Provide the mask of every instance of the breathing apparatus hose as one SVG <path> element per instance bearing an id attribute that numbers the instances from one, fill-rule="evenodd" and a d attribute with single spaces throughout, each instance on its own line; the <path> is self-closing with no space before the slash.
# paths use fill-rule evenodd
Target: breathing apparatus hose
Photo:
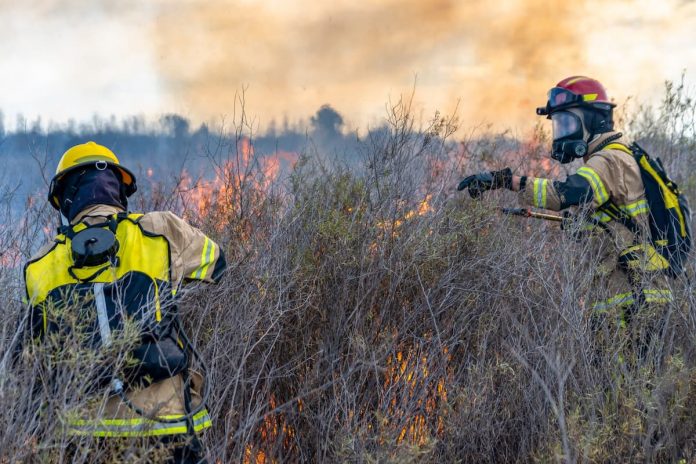
<path id="1" fill-rule="evenodd" d="M 183 330 L 179 330 L 178 336 L 184 344 L 186 348 L 200 364 L 203 371 L 203 376 L 204 384 L 200 402 L 197 407 L 190 411 L 187 404 L 185 413 L 174 419 L 168 419 L 154 416 L 136 405 L 127 397 L 124 384 L 120 379 L 114 378 L 111 383 L 111 392 L 118 395 L 124 404 L 138 415 L 157 422 L 168 424 L 180 422 L 184 420 L 191 424 L 195 415 L 199 413 L 205 408 L 210 396 L 210 386 L 207 377 L 208 370 L 204 361 L 198 352 L 193 346 Z M 184 384 L 184 388 L 190 390 L 190 380 L 187 374 Z"/>

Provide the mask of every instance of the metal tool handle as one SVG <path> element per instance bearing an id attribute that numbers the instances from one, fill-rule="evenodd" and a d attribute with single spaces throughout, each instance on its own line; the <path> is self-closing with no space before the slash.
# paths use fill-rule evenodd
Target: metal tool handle
<path id="1" fill-rule="evenodd" d="M 530 218 L 542 219 L 551 221 L 556 222 L 561 222 L 565 219 L 563 216 L 545 213 L 541 213 L 533 211 L 529 209 L 521 208 L 500 208 L 501 212 L 505 214 L 520 216 Z"/>

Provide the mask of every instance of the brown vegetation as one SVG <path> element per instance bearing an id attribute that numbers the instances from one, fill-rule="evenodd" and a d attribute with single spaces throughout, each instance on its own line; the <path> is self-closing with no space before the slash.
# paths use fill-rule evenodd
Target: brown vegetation
<path id="1" fill-rule="evenodd" d="M 663 327 L 640 360 L 627 345 L 629 335 L 607 319 L 600 332 L 591 329 L 589 310 L 583 305 L 591 289 L 585 245 L 547 223 L 501 216 L 494 207 L 516 201 L 510 192 L 492 192 L 479 202 L 453 191 L 460 174 L 508 162 L 513 151 L 503 137 L 450 143 L 454 121 L 437 116 L 427 128 L 415 128 L 408 104 L 401 101 L 390 109 L 389 130 L 372 133 L 364 141 L 361 168 L 326 166 L 309 152 L 300 158 L 284 188 L 264 182 L 264 169 L 253 162 L 235 163 L 240 145 L 219 146 L 208 154 L 212 160 L 225 159 L 219 177 L 223 187 L 206 185 L 211 200 L 201 209 L 190 201 L 196 186 L 178 184 L 177 194 L 148 197 L 141 206 L 171 207 L 186 215 L 225 248 L 231 268 L 219 286 L 187 289 L 181 309 L 190 337 L 208 363 L 213 390 L 209 405 L 215 425 L 204 436 L 211 462 L 506 462 L 553 461 L 582 462 L 672 461 L 696 458 L 696 372 L 694 291 L 688 282 L 676 282 L 677 303 L 635 322 Z M 24 314 L 16 272 L 6 265 L 0 269 L 3 365 L 0 375 L 0 461 L 57 462 L 76 452 L 75 462 L 114 459 L 114 451 L 88 439 L 78 440 L 62 435 L 61 422 L 85 401 L 84 380 L 95 361 L 75 348 L 70 356 L 59 356 L 49 347 L 12 365 L 8 360 L 17 322 Z M 678 179 L 692 191 L 694 179 L 687 167 L 693 162 L 694 136 L 684 124 L 671 122 L 694 113 L 694 105 L 673 87 L 667 96 L 684 104 L 677 113 L 671 106 L 650 121 L 634 116 L 633 132 L 646 134 L 645 147 L 658 149 Z M 17 227 L 0 229 L 1 250 L 16 250 L 21 261 L 52 213 L 35 202 Z M 543 163 L 544 139 L 517 146 L 519 168 L 532 161 L 538 173 L 550 167 Z M 156 460 L 153 444 L 144 440 L 119 443 L 121 456 Z"/>

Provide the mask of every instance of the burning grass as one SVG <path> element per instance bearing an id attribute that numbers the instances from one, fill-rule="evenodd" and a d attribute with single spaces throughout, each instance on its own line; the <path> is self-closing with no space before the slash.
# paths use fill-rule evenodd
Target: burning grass
<path id="1" fill-rule="evenodd" d="M 493 206 L 516 201 L 510 192 L 493 192 L 478 203 L 452 191 L 458 176 L 479 166 L 508 162 L 511 147 L 495 139 L 448 143 L 452 121 L 439 119 L 423 131 L 415 128 L 407 105 L 395 106 L 389 116 L 389 129 L 365 139 L 363 163 L 358 168 L 333 167 L 289 154 L 277 162 L 293 161 L 292 173 L 277 171 L 273 160 L 264 164 L 242 138 L 225 153 L 212 181 L 179 183 L 173 205 L 225 247 L 231 267 L 220 286 L 186 289 L 181 309 L 190 335 L 209 364 L 213 389 L 210 406 L 215 426 L 204 435 L 211 462 L 519 462 L 557 460 L 603 462 L 646 460 L 666 462 L 695 457 L 696 360 L 693 286 L 681 281 L 674 286 L 679 301 L 645 322 L 661 326 L 661 331 L 641 360 L 626 345 L 626 335 L 615 330 L 599 341 L 583 304 L 592 285 L 585 245 L 563 234 L 552 224 L 499 216 Z M 43 372 L 40 359 L 24 356 L 15 367 L 4 363 L 0 379 L 1 455 L 7 461 L 62 461 L 72 452 L 75 462 L 93 462 L 100 444 L 62 435 L 59 412 L 81 405 L 84 393 L 67 365 L 66 382 L 49 391 L 38 387 L 36 374 Z M 3 267 L 0 276 L 8 291 L 1 293 L 4 349 L 12 342 L 17 315 L 22 315 L 15 276 Z M 122 456 L 144 456 L 152 443 L 130 442 L 115 452 Z M 693 142 L 682 140 L 674 146 L 679 162 L 694 149 Z M 533 158 L 541 146 L 534 141 L 521 145 Z M 533 169 L 542 172 L 549 168 L 540 161 Z M 2 230 L 3 239 L 21 239 Z"/>

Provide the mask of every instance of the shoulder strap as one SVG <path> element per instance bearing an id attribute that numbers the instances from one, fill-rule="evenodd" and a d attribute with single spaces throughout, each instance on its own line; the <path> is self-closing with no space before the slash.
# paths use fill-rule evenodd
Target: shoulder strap
<path id="1" fill-rule="evenodd" d="M 116 233 L 117 226 L 123 219 L 120 215 L 126 213 L 118 213 L 100 222 L 93 224 L 87 224 L 83 222 L 73 225 L 61 225 L 58 229 L 58 235 L 54 240 L 59 243 L 64 243 L 66 237 L 72 240 L 76 233 L 88 228 L 108 226 L 112 233 Z M 60 242 L 59 239 L 63 239 Z"/>
<path id="2" fill-rule="evenodd" d="M 634 155 L 634 153 L 630 148 L 625 145 L 620 143 L 615 142 L 609 144 L 604 147 L 604 149 L 612 149 L 619 150 L 631 155 Z"/>
<path id="3" fill-rule="evenodd" d="M 135 224 L 138 224 L 140 220 L 144 215 L 143 213 L 121 212 L 120 212 L 115 215 L 114 216 L 119 224 L 121 221 L 127 220 Z"/>

